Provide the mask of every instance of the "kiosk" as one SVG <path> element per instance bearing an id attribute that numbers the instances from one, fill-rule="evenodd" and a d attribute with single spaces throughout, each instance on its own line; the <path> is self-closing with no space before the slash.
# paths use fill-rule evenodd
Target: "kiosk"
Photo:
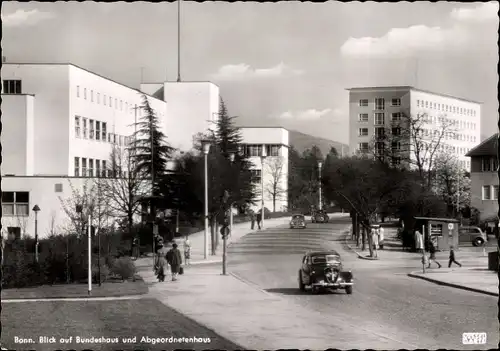
<path id="1" fill-rule="evenodd" d="M 435 248 L 440 251 L 449 250 L 451 245 L 458 249 L 459 240 L 458 239 L 458 233 L 459 221 L 455 219 L 443 218 L 419 217 L 415 217 L 416 222 L 414 230 L 420 230 L 424 234 L 426 242 L 429 238 L 433 243 Z"/>

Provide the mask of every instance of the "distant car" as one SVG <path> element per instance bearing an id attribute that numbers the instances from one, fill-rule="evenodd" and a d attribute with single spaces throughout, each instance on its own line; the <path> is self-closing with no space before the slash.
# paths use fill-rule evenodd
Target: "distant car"
<path id="1" fill-rule="evenodd" d="M 302 214 L 295 214 L 297 215 L 293 215 L 290 221 L 290 229 L 299 228 L 306 228 L 306 223 L 305 216 Z"/>
<path id="2" fill-rule="evenodd" d="M 344 271 L 343 268 L 340 255 L 333 249 L 328 251 L 321 251 L 309 252 L 304 255 L 298 274 L 298 281 L 300 290 L 305 292 L 308 287 L 315 293 L 324 290 L 331 290 L 344 289 L 348 295 L 353 293 L 353 276 L 351 271 Z"/>
<path id="3" fill-rule="evenodd" d="M 326 212 L 322 210 L 319 210 L 312 213 L 311 218 L 312 223 L 326 223 L 329 221 L 329 217 Z"/>
<path id="4" fill-rule="evenodd" d="M 479 227 L 471 226 L 465 226 L 459 228 L 459 243 L 463 243 L 470 242 L 474 246 L 480 246 L 484 245 L 487 241 L 487 236 Z"/>

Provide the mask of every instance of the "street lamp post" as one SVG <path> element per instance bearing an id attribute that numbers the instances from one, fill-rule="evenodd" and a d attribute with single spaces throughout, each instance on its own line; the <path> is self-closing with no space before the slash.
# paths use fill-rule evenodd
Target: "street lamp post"
<path id="1" fill-rule="evenodd" d="M 261 228 L 264 229 L 265 210 L 264 195 L 264 165 L 265 159 L 267 156 L 266 152 L 265 145 L 262 146 L 261 159 Z"/>
<path id="2" fill-rule="evenodd" d="M 320 161 L 318 162 L 319 172 L 319 210 L 322 210 L 322 178 L 321 174 L 322 168 L 322 162 Z"/>
<path id="3" fill-rule="evenodd" d="M 205 224 L 204 247 L 204 259 L 207 259 L 208 253 L 208 229 L 209 225 L 208 220 L 208 156 L 210 149 L 210 141 L 204 140 L 202 144 L 204 156 L 205 182 L 205 219 Z"/>
<path id="4" fill-rule="evenodd" d="M 38 263 L 39 259 L 38 249 L 39 245 L 38 238 L 38 221 L 37 217 L 38 213 L 40 210 L 39 206 L 36 203 L 32 210 L 35 212 L 35 262 Z"/>

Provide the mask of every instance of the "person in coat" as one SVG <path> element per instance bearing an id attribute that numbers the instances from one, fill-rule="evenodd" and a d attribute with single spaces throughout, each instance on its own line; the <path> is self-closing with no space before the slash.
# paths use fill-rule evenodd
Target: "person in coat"
<path id="1" fill-rule="evenodd" d="M 185 236 L 184 245 L 184 257 L 186 265 L 189 265 L 190 260 L 191 244 L 190 239 L 189 241 L 188 235 Z"/>
<path id="2" fill-rule="evenodd" d="M 262 212 L 258 212 L 260 213 L 257 213 L 256 219 L 259 231 L 261 228 L 262 216 Z"/>
<path id="3" fill-rule="evenodd" d="M 455 256 L 454 247 L 452 246 L 450 247 L 449 262 L 448 267 L 450 268 L 453 262 L 454 263 L 458 265 L 458 266 L 462 267 L 461 263 L 457 262 Z"/>
<path id="4" fill-rule="evenodd" d="M 172 281 L 173 281 L 177 280 L 177 276 L 179 273 L 182 262 L 182 258 L 180 250 L 179 251 L 178 246 L 175 242 L 172 246 L 172 249 L 169 250 L 166 256 L 168 264 L 170 265 L 171 269 L 172 277 Z"/>
<path id="5" fill-rule="evenodd" d="M 255 212 L 252 210 L 250 210 L 249 213 L 251 224 L 251 230 L 254 230 L 256 219 Z"/>
<path id="6" fill-rule="evenodd" d="M 436 254 L 436 249 L 431 239 L 429 242 L 429 251 L 430 255 L 428 267 L 426 268 L 430 268 L 431 266 L 431 262 L 435 262 L 438 266 L 438 268 L 441 268 L 441 264 L 436 260 L 435 252 Z"/>
<path id="7" fill-rule="evenodd" d="M 159 254 L 156 265 L 156 274 L 159 281 L 160 282 L 164 282 L 166 275 L 168 263 L 167 262 L 163 255 Z"/>

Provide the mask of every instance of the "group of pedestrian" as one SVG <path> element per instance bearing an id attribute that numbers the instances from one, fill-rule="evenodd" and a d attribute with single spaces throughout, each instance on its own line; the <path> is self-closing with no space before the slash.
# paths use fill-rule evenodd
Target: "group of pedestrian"
<path id="1" fill-rule="evenodd" d="M 371 228 L 371 234 L 372 242 L 374 253 L 374 257 L 378 257 L 378 251 L 379 249 L 383 250 L 384 248 L 384 228 L 379 225 L 372 225 Z"/>
<path id="2" fill-rule="evenodd" d="M 173 242 L 170 249 L 166 250 L 160 237 L 158 234 L 155 238 L 155 248 L 156 252 L 155 259 L 155 272 L 159 281 L 164 283 L 168 268 L 169 265 L 172 277 L 172 281 L 176 281 L 179 274 L 183 274 L 182 260 L 182 256 L 177 244 L 178 243 Z M 190 257 L 190 243 L 188 238 L 186 236 L 185 245 L 187 241 L 188 244 L 184 246 L 185 252 L 184 250 L 185 257 Z"/>
<path id="3" fill-rule="evenodd" d="M 427 268 L 431 268 L 431 263 L 433 262 L 437 264 L 438 268 L 440 268 L 443 266 L 436 260 L 436 248 L 432 240 L 427 239 L 427 243 L 429 254 L 429 259 L 428 263 Z M 417 230 L 415 232 L 415 237 L 416 247 L 417 251 L 425 255 L 424 246 L 424 239 L 422 234 Z M 448 263 L 448 268 L 450 268 L 453 263 L 462 268 L 462 264 L 457 261 L 455 255 L 454 246 L 450 246 L 449 258 Z"/>
<path id="4" fill-rule="evenodd" d="M 257 215 L 253 210 L 249 210 L 249 214 L 251 223 L 251 230 L 254 230 L 255 226 L 255 224 L 256 222 L 259 230 L 261 229 L 262 217 L 262 212 L 258 212 Z"/>

